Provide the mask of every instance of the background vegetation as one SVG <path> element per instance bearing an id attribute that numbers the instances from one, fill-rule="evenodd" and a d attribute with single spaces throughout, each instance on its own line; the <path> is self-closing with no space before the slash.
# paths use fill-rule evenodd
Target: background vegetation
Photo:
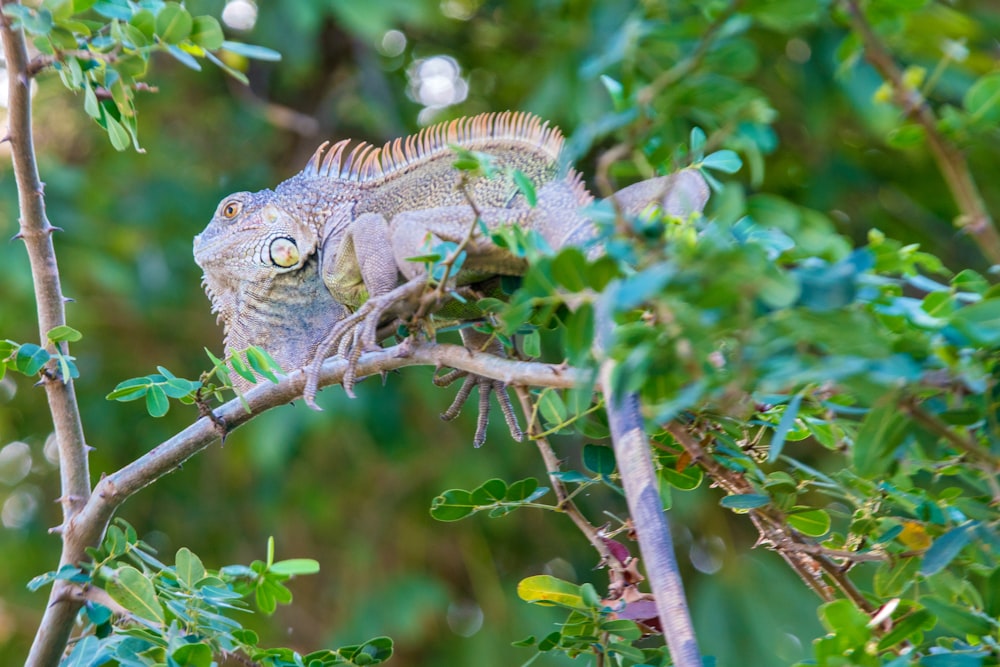
<path id="1" fill-rule="evenodd" d="M 879 74 L 860 57 L 845 7 L 819 2 L 607 2 L 382 0 L 370 3 L 289 0 L 260 4 L 252 29 L 226 28 L 228 37 L 278 50 L 281 62 L 229 60 L 250 79 L 246 88 L 209 65 L 197 73 L 165 55 L 157 56 L 148 89 L 137 93 L 139 153 L 117 150 L 54 76 L 40 78 L 35 96 L 37 145 L 50 220 L 65 231 L 55 235 L 71 325 L 85 334 L 74 346 L 81 377 L 76 381 L 95 475 L 116 469 L 196 419 L 195 408 L 175 405 L 163 419 L 151 419 L 139 405 L 104 400 L 117 381 L 165 368 L 195 378 L 207 365 L 202 347 L 218 352 L 222 343 L 191 257 L 191 242 L 225 193 L 269 187 L 298 171 L 321 140 L 344 137 L 380 141 L 417 130 L 422 123 L 491 110 L 528 109 L 566 129 L 579 166 L 592 179 L 602 152 L 627 138 L 647 148 L 610 174 L 619 184 L 643 176 L 643 169 L 681 159 L 693 126 L 704 127 L 714 148 L 739 150 L 745 167 L 713 201 L 711 214 L 724 218 L 747 206 L 758 222 L 784 231 L 812 254 L 838 260 L 876 228 L 905 244 L 918 243 L 955 271 L 971 267 L 988 276 L 981 244 L 956 229 L 957 205 L 920 130 L 903 120 Z M 545 477 L 534 447 L 510 442 L 501 422 L 493 425 L 486 447 L 472 448 L 472 421 L 443 425 L 438 417 L 453 395 L 432 386 L 430 369 L 413 368 L 359 385 L 355 401 L 333 387 L 320 394 L 321 415 L 297 405 L 271 411 L 129 501 L 119 513 L 162 555 L 187 545 L 215 567 L 265 557 L 268 536 L 275 536 L 279 558 L 308 557 L 320 561 L 320 574 L 291 581 L 295 604 L 247 621 L 269 642 L 307 650 L 388 635 L 396 642 L 395 664 L 520 665 L 534 653 L 510 643 L 527 635 L 543 636 L 565 615 L 518 601 L 515 584 L 528 575 L 547 573 L 578 582 L 592 580 L 596 554 L 568 521 L 553 513 L 522 511 L 504 519 L 437 523 L 427 509 L 443 488 L 472 488 L 488 478 Z M 676 540 L 702 649 L 723 665 L 787 666 L 812 655 L 811 641 L 823 634 L 815 597 L 771 551 L 751 548 L 758 536 L 744 517 L 719 506 L 719 492 L 704 484 L 671 496 Z M 968 160 L 988 211 L 1000 208 L 1000 186 L 995 178 L 1000 105 L 968 97 L 975 83 L 995 98 L 1000 14 L 990 0 L 954 3 L 897 0 L 872 5 L 869 19 L 904 66 L 911 85 L 928 91 L 943 125 Z M 25 581 L 57 564 L 60 543 L 46 529 L 59 523 L 59 483 L 46 404 L 23 376 L 0 380 L 0 554 L 0 663 L 22 661 L 41 615 L 45 596 L 26 590 Z M 19 243 L 0 245 L 1 337 L 27 342 L 37 336 L 29 266 Z M 577 499 L 596 524 L 625 507 L 612 489 L 594 485 Z M 0 236 L 17 233 L 18 213 L 12 177 L 0 180 Z M 818 470 L 842 467 L 842 453 L 812 443 L 798 458 Z M 592 441 L 575 434 L 552 440 L 569 468 L 583 469 L 582 446 Z M 191 13 L 223 16 L 224 2 L 189 2 Z M 567 659 L 545 654 L 534 665 L 565 664 Z M 822 336 L 853 333 L 838 320 Z"/>

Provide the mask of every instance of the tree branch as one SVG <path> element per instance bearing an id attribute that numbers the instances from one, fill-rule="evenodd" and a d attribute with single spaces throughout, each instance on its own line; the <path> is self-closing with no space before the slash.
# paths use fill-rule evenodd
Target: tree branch
<path id="1" fill-rule="evenodd" d="M 79 512 L 63 526 L 64 562 L 76 563 L 86 560 L 85 548 L 99 543 L 114 512 L 130 496 L 178 468 L 183 462 L 205 449 L 220 437 L 219 423 L 225 424 L 227 433 L 266 411 L 301 398 L 306 383 L 305 372 L 300 370 L 291 373 L 278 384 L 264 383 L 247 392 L 244 398 L 249 406 L 249 413 L 239 399 L 230 400 L 214 411 L 214 418 L 205 415 L 185 429 L 122 468 L 102 477 Z M 361 376 L 377 375 L 381 372 L 416 365 L 449 366 L 496 379 L 522 384 L 568 388 L 582 383 L 582 373 L 575 368 L 499 358 L 489 354 L 470 351 L 462 346 L 420 342 L 409 339 L 399 345 L 362 355 L 356 365 Z M 47 667 L 57 665 L 68 640 L 75 617 L 81 603 L 71 584 L 57 580 L 50 594 L 49 602 L 25 667 Z M 346 359 L 328 359 L 320 369 L 319 387 L 341 382 L 350 365 Z"/>
<path id="2" fill-rule="evenodd" d="M 19 202 L 20 226 L 17 236 L 24 241 L 31 268 L 36 302 L 40 343 L 52 351 L 47 335 L 54 327 L 65 324 L 65 311 L 59 271 L 51 236 L 56 229 L 50 223 L 45 213 L 44 186 L 39 175 L 34 147 L 32 126 L 29 64 L 23 32 L 12 28 L 10 18 L 0 15 L 0 30 L 8 74 L 8 135 Z M 90 481 L 86 443 L 72 379 L 58 377 L 53 363 L 42 376 L 59 454 L 63 531 L 69 525 L 90 497 Z M 64 586 L 54 586 L 43 620 L 28 657 L 28 665 L 56 665 L 68 640 L 78 603 L 63 602 Z M 59 565 L 75 561 L 82 555 L 70 551 L 64 543 Z M 64 354 L 68 354 L 68 344 L 62 343 L 59 349 Z M 10 0 L 2 0 L 2 6 L 11 4 Z"/>
<path id="3" fill-rule="evenodd" d="M 616 394 L 611 381 L 616 361 L 606 356 L 615 320 L 611 315 L 611 305 L 618 291 L 612 283 L 598 302 L 597 321 L 601 323 L 595 333 L 595 352 L 601 361 L 600 380 L 610 426 L 615 456 L 633 523 L 663 632 L 674 664 L 678 667 L 702 667 L 702 661 L 673 547 L 668 520 L 662 506 L 650 452 L 650 445 L 644 426 L 637 393 Z"/>
<path id="4" fill-rule="evenodd" d="M 1000 265 L 1000 235 L 985 205 L 963 154 L 941 134 L 937 126 L 937 120 L 926 100 L 918 91 L 906 85 L 901 71 L 893 58 L 869 24 L 857 0 L 845 0 L 847 14 L 853 29 L 861 38 L 866 58 L 878 72 L 890 85 L 896 102 L 908 116 L 923 129 L 931 152 L 944 179 L 960 211 L 960 215 L 956 222 L 957 226 L 971 235 L 991 263 Z"/>

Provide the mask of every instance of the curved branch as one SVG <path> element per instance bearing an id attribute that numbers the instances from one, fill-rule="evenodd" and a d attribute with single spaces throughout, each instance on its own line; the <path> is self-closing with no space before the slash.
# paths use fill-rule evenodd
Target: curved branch
<path id="1" fill-rule="evenodd" d="M 277 384 L 263 384 L 246 393 L 245 398 L 249 411 L 239 399 L 230 400 L 215 410 L 212 416 L 204 416 L 185 429 L 120 469 L 102 477 L 82 507 L 63 527 L 63 562 L 77 563 L 86 560 L 86 547 L 98 545 L 114 512 L 129 497 L 176 469 L 185 461 L 205 449 L 220 437 L 220 423 L 227 433 L 266 411 L 301 398 L 306 383 L 305 372 L 296 370 Z M 362 355 L 357 363 L 357 372 L 362 376 L 376 375 L 382 372 L 415 365 L 449 366 L 510 383 L 567 388 L 582 383 L 583 375 L 578 369 L 564 366 L 512 360 L 472 351 L 457 345 L 415 342 L 411 339 L 399 345 Z M 57 664 L 67 642 L 80 602 L 79 596 L 73 595 L 71 584 L 57 580 L 54 585 L 26 667 L 46 667 Z M 346 359 L 328 359 L 320 370 L 319 387 L 341 382 L 348 368 Z"/>

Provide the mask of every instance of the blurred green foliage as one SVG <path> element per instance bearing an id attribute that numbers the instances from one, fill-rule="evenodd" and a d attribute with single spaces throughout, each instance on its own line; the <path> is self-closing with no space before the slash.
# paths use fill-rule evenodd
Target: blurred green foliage
<path id="1" fill-rule="evenodd" d="M 117 383 L 161 366 L 192 378 L 208 368 L 202 348 L 222 348 L 191 257 L 191 242 L 225 192 L 272 186 L 299 169 L 322 139 L 349 137 L 377 142 L 417 130 L 419 122 L 506 108 L 530 110 L 566 129 L 573 158 L 589 177 L 601 152 L 622 141 L 633 147 L 609 174 L 619 184 L 685 163 L 701 152 L 736 151 L 745 167 L 712 197 L 710 229 L 650 226 L 631 230 L 649 242 L 618 249 L 638 270 L 618 286 L 623 305 L 648 303 L 677 317 L 673 339 L 639 322 L 625 323 L 619 338 L 623 386 L 642 390 L 659 419 L 675 418 L 708 398 L 721 462 L 754 478 L 757 492 L 720 497 L 691 475 L 672 436 L 660 432 L 660 462 L 700 641 L 718 665 L 785 666 L 813 656 L 812 640 L 834 629 L 849 629 L 816 649 L 832 656 L 873 641 L 866 619 L 840 600 L 822 607 L 774 553 L 751 549 L 757 534 L 735 509 L 823 507 L 822 513 L 799 512 L 797 529 L 843 537 L 878 532 L 897 554 L 937 546 L 920 557 L 860 565 L 855 573 L 874 596 L 901 596 L 920 575 L 923 596 L 893 641 L 922 634 L 932 613 L 960 637 L 988 630 L 968 606 L 996 611 L 995 514 L 983 509 L 981 490 L 933 457 L 940 444 L 908 429 L 895 406 L 929 396 L 896 396 L 863 416 L 826 398 L 823 382 L 837 379 L 866 404 L 931 357 L 970 388 L 976 405 L 954 404 L 947 392 L 931 397 L 931 412 L 950 428 L 972 425 L 989 438 L 978 417 L 993 410 L 996 304 L 987 262 L 952 222 L 958 212 L 917 127 L 900 119 L 836 4 L 809 0 L 726 2 L 383 0 L 367 3 L 307 0 L 260 3 L 252 31 L 225 26 L 222 0 L 186 2 L 190 16 L 218 17 L 229 41 L 258 44 L 281 53 L 281 62 L 246 60 L 236 46 L 222 62 L 249 80 L 245 88 L 215 67 L 196 72 L 175 55 L 151 53 L 150 89 L 103 101 L 95 120 L 127 120 L 128 142 L 93 125 L 86 92 L 68 93 L 57 77 L 41 76 L 35 100 L 36 139 L 50 220 L 65 231 L 55 236 L 71 326 L 84 336 L 72 346 L 93 474 L 118 468 L 197 418 L 195 408 L 181 406 L 154 420 L 140 406 L 104 400 Z M 451 500 L 487 487 L 483 480 L 545 477 L 533 447 L 510 443 L 499 424 L 482 450 L 471 448 L 472 423 L 442 426 L 437 417 L 450 398 L 430 384 L 430 370 L 413 369 L 359 386 L 354 401 L 334 387 L 321 394 L 322 415 L 292 405 L 266 414 L 126 503 L 121 513 L 162 557 L 187 546 L 208 563 L 249 562 L 273 534 L 284 556 L 316 558 L 321 572 L 290 584 L 296 604 L 246 621 L 266 644 L 310 650 L 388 635 L 396 642 L 392 664 L 520 665 L 533 653 L 510 642 L 528 635 L 546 637 L 566 615 L 517 600 L 517 582 L 538 573 L 601 588 L 594 551 L 556 513 L 522 510 L 504 518 L 438 523 L 427 513 L 455 511 Z M 1000 210 L 1000 187 L 992 176 L 999 147 L 995 35 L 1000 34 L 1000 14 L 991 0 L 949 3 L 870 2 L 869 19 L 938 113 L 940 130 L 965 153 L 989 210 Z M 43 393 L 9 374 L 0 381 L 0 553 L 0 664 L 17 664 L 26 652 L 45 599 L 24 584 L 58 562 L 57 472 Z M 584 490 L 576 499 L 596 523 L 605 510 L 623 517 L 624 503 L 587 446 L 604 425 L 588 418 L 554 441 L 570 481 Z M 19 243 L 0 245 L 0 339 L 38 343 L 29 266 Z M 754 417 L 766 439 L 744 452 L 746 407 L 727 389 L 761 358 L 775 360 L 759 387 L 775 393 Z M 536 274 L 574 291 L 579 258 L 569 254 L 542 262 Z M 0 180 L 0 233 L 13 236 L 19 219 L 10 171 Z M 578 399 L 550 391 L 544 418 L 563 423 Z M 532 494 L 509 483 L 490 509 L 503 515 Z M 975 575 L 963 582 L 946 568 L 966 548 Z M 567 334 L 564 354 L 583 362 L 590 337 Z M 721 349 L 742 351 L 735 366 L 712 367 L 722 330 Z M 452 91 L 451 105 L 431 110 L 433 84 Z M 862 475 L 843 472 L 845 432 L 857 445 L 846 458 Z M 581 308 L 568 332 L 584 331 L 594 315 Z M 841 499 L 818 498 L 825 483 L 848 491 Z M 670 234 L 672 271 L 656 263 Z M 603 286 L 614 272 L 586 268 L 585 274 Z M 795 471 L 775 468 L 797 444 Z M 569 664 L 547 651 L 533 665 Z M 145 153 L 122 151 L 137 133 Z M 914 455 L 899 469 L 898 445 Z M 545 334 L 544 352 L 564 344 Z M 530 309 L 508 319 L 516 330 Z M 825 355 L 854 346 L 853 357 Z M 530 276 L 520 298 L 532 297 Z"/>

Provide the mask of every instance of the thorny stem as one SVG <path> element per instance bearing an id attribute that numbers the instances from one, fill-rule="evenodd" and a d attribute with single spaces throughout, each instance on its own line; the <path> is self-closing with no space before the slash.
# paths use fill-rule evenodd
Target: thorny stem
<path id="1" fill-rule="evenodd" d="M 924 131 L 928 145 L 940 171 L 951 192 L 960 211 L 956 224 L 971 235 L 989 261 L 994 264 L 1000 264 L 1000 235 L 985 205 L 963 154 L 941 134 L 937 126 L 937 120 L 926 100 L 919 92 L 907 86 L 903 79 L 903 73 L 867 20 L 857 0 L 844 0 L 852 28 L 861 38 L 866 58 L 879 73 L 890 85 L 896 102 L 907 116 L 916 122 Z"/>
<path id="2" fill-rule="evenodd" d="M 845 568 L 830 559 L 839 557 L 849 561 L 877 560 L 871 554 L 859 554 L 847 559 L 844 552 L 827 550 L 813 544 L 788 525 L 787 519 L 783 513 L 774 508 L 759 508 L 748 511 L 748 515 L 760 535 L 758 543 L 765 543 L 778 553 L 811 589 L 825 601 L 835 600 L 834 590 L 821 578 L 824 573 L 856 606 L 869 613 L 875 610 L 846 575 Z M 705 449 L 697 436 L 677 422 L 670 422 L 665 428 L 688 454 L 694 463 L 700 466 L 717 485 L 729 494 L 746 494 L 757 492 L 743 476 L 722 466 Z M 885 555 L 878 560 L 886 560 Z"/>
<path id="3" fill-rule="evenodd" d="M 47 346 L 47 331 L 65 323 L 64 299 L 51 235 L 55 230 L 46 217 L 43 185 L 38 172 L 32 131 L 29 64 L 23 32 L 12 28 L 9 17 L 1 16 L 0 23 L 8 80 L 8 133 L 21 215 L 18 236 L 24 241 L 30 263 L 37 307 L 40 343 Z M 90 496 L 90 482 L 86 443 L 73 384 L 71 378 L 59 378 L 53 373 L 44 373 L 43 380 L 59 453 L 60 469 L 63 546 L 59 565 L 75 562 L 84 558 L 84 548 L 92 543 L 74 539 L 74 521 Z M 65 601 L 65 585 L 58 581 L 50 593 L 49 602 L 31 648 L 26 664 L 32 667 L 57 664 L 69 637 L 79 602 Z M 68 346 L 64 342 L 58 350 L 68 355 Z M 2 6 L 10 5 L 12 0 L 2 0 Z"/>

